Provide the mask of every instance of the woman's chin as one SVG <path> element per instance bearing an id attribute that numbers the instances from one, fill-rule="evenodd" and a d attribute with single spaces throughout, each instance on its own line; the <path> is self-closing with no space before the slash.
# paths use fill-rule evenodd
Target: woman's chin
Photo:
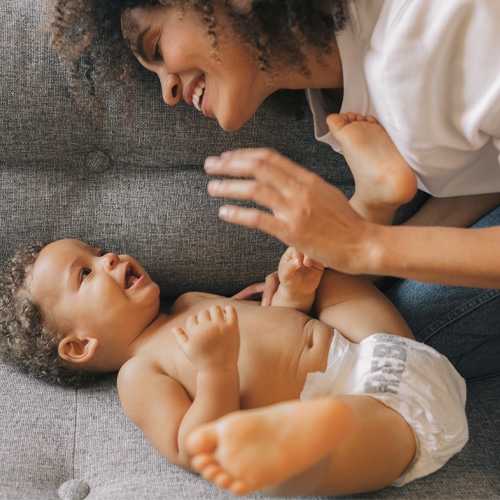
<path id="1" fill-rule="evenodd" d="M 234 113 L 220 113 L 214 112 L 211 117 L 215 118 L 219 123 L 220 127 L 227 132 L 235 132 L 245 125 L 255 113 L 255 112 L 249 115 L 248 117 L 248 113 L 240 113 L 242 112 Z"/>
<path id="2" fill-rule="evenodd" d="M 228 132 L 233 132 L 238 130 L 242 128 L 248 120 L 240 116 L 235 118 L 225 119 L 217 117 L 216 118 L 218 121 L 220 127 L 224 130 Z"/>

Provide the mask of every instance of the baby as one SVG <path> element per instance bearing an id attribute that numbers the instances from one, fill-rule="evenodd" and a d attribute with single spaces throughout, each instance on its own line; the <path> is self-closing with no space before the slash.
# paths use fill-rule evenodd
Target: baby
<path id="1" fill-rule="evenodd" d="M 374 490 L 390 484 L 400 485 L 437 470 L 467 442 L 464 381 L 445 358 L 430 348 L 413 340 L 410 330 L 395 308 L 367 279 L 331 272 L 291 247 L 283 255 L 278 270 L 280 285 L 269 307 L 205 293 L 187 293 L 178 298 L 167 315 L 159 312 L 160 290 L 140 264 L 131 256 L 108 253 L 77 240 L 65 239 L 34 249 L 28 254 L 18 253 L 3 270 L 0 291 L 2 332 L 0 353 L 5 361 L 25 366 L 34 374 L 61 383 L 78 383 L 81 376 L 118 371 L 118 391 L 124 411 L 163 456 L 183 468 L 198 471 L 208 480 L 239 495 L 256 489 L 279 495 L 330 495 Z M 357 192 L 354 202 L 369 213 L 371 200 L 384 197 L 383 209 L 375 217 L 390 218 L 401 200 L 399 192 L 387 197 L 386 189 L 366 182 L 369 192 Z M 347 135 L 349 126 L 378 125 L 345 115 L 337 126 Z"/>

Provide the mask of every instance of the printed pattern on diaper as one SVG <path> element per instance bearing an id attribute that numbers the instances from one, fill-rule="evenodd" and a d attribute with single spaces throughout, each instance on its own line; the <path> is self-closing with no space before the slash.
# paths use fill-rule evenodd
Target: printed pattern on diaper
<path id="1" fill-rule="evenodd" d="M 407 347 L 406 343 L 396 336 L 388 335 L 382 335 L 377 337 L 372 354 L 373 358 L 370 369 L 370 373 L 365 382 L 364 389 L 366 393 L 388 393 L 397 394 L 401 379 L 406 368 L 407 352 Z"/>

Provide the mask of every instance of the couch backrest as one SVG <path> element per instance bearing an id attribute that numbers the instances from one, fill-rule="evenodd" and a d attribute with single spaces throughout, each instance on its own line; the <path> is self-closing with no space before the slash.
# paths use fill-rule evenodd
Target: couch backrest
<path id="1" fill-rule="evenodd" d="M 0 12 L 0 169 L 0 256 L 2 260 L 21 242 L 72 237 L 80 238 L 118 252 L 127 252 L 137 257 L 160 284 L 165 295 L 176 295 L 189 289 L 201 289 L 221 293 L 231 293 L 275 269 L 283 246 L 272 238 L 256 231 L 230 226 L 217 219 L 217 208 L 222 202 L 210 199 L 206 192 L 207 178 L 202 169 L 204 157 L 239 147 L 272 146 L 348 191 L 351 186 L 351 177 L 340 156 L 314 140 L 311 117 L 301 93 L 280 93 L 272 97 L 243 129 L 235 133 L 223 132 L 218 125 L 184 104 L 168 109 L 161 100 L 158 83 L 154 80 L 132 94 L 132 120 L 125 119 L 121 96 L 110 98 L 107 113 L 100 122 L 94 120 L 91 111 L 78 107 L 68 92 L 68 73 L 49 44 L 49 14 L 44 0 L 3 0 Z"/>

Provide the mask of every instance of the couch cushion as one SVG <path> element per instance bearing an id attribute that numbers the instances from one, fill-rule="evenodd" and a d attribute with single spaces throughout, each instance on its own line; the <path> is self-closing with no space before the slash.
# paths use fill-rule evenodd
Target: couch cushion
<path id="1" fill-rule="evenodd" d="M 139 430 L 123 415 L 117 394 L 113 376 L 94 386 L 78 390 L 57 388 L 31 379 L 11 367 L 0 365 L 0 399 L 2 403 L 0 414 L 0 498 L 7 500 L 63 498 L 69 500 L 84 498 L 104 500 L 166 499 L 179 500 L 205 499 L 228 500 L 234 497 L 205 482 L 195 475 L 182 470 L 172 465 L 156 453 Z M 402 488 L 389 488 L 367 495 L 355 496 L 361 498 L 393 499 L 438 498 L 494 498 L 500 496 L 500 477 L 497 470 L 500 459 L 500 436 L 497 431 L 500 414 L 500 381 L 497 377 L 469 384 L 467 410 L 470 423 L 470 440 L 462 452 L 452 458 L 444 468 L 433 474 L 408 484 Z M 260 495 L 252 495 L 248 498 L 267 498 Z"/>

